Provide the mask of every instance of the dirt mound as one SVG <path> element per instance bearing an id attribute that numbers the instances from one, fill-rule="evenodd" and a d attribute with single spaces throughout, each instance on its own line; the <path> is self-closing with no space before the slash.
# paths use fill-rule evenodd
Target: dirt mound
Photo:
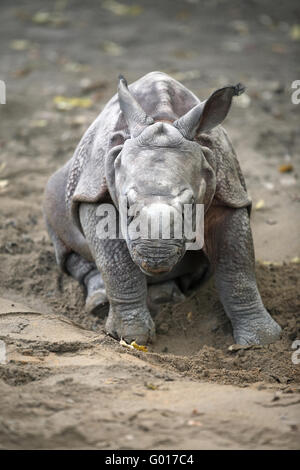
<path id="1" fill-rule="evenodd" d="M 297 449 L 299 444 L 299 409 L 300 399 L 299 368 L 291 362 L 290 338 L 297 334 L 296 316 L 297 298 L 286 296 L 286 308 L 281 306 L 282 299 L 273 304 L 277 310 L 276 318 L 284 327 L 283 338 L 276 344 L 261 348 L 257 347 L 227 350 L 232 341 L 230 325 L 221 309 L 212 285 L 206 286 L 180 307 L 162 310 L 157 319 L 158 331 L 157 343 L 146 353 L 126 349 L 102 331 L 103 320 L 88 318 L 83 314 L 79 300 L 78 285 L 65 278 L 65 289 L 68 293 L 69 317 L 29 308 L 15 301 L 7 302 L 0 298 L 0 339 L 6 343 L 7 363 L 0 366 L 0 392 L 1 396 L 0 441 L 3 448 L 73 449 L 118 448 L 124 449 L 155 448 L 159 449 L 282 448 Z M 264 280 L 276 278 L 283 272 L 299 282 L 299 275 L 294 266 L 275 267 L 275 274 L 271 267 L 257 268 Z M 64 306 L 66 292 L 61 293 L 57 287 L 56 312 Z M 73 317 L 85 324 L 89 321 L 93 330 L 89 330 L 71 321 Z M 55 278 L 55 270 L 50 269 L 50 278 Z"/>
<path id="2" fill-rule="evenodd" d="M 271 265 L 267 266 L 257 264 L 257 271 L 258 284 L 265 306 L 274 318 L 283 328 L 282 339 L 276 343 L 267 346 L 236 349 L 229 351 L 228 347 L 233 343 L 231 326 L 219 301 L 212 282 L 198 291 L 190 300 L 172 310 L 167 308 L 157 319 L 158 339 L 154 348 L 155 352 L 172 353 L 162 360 L 169 363 L 174 367 L 189 374 L 196 378 L 230 384 L 243 385 L 259 381 L 282 384 L 300 384 L 300 370 L 291 362 L 291 343 L 300 336 L 300 321 L 299 317 L 300 305 L 300 272 L 299 265 L 294 264 L 278 266 Z M 155 356 L 156 360 L 161 363 L 161 358 Z"/>
<path id="3" fill-rule="evenodd" d="M 299 264 L 294 263 L 279 265 L 264 265 L 257 263 L 258 285 L 266 308 L 283 329 L 282 339 L 274 344 L 261 347 L 241 348 L 230 351 L 229 347 L 233 342 L 231 325 L 224 312 L 213 284 L 213 279 L 203 286 L 190 298 L 183 303 L 174 307 L 165 306 L 156 317 L 157 338 L 155 344 L 150 345 L 148 355 L 139 354 L 140 358 L 180 372 L 194 379 L 243 386 L 258 382 L 281 387 L 292 387 L 300 383 L 300 369 L 290 360 L 293 352 L 291 346 L 293 341 L 300 336 L 300 323 L 299 319 L 300 303 L 300 273 Z M 53 254 L 47 249 L 41 247 L 31 258 L 29 264 L 14 263 L 13 256 L 6 257 L 10 266 L 6 271 L 8 275 L 1 279 L 2 289 L 14 287 L 14 292 L 10 291 L 12 299 L 26 298 L 33 307 L 62 314 L 82 327 L 98 333 L 105 339 L 104 325 L 105 319 L 86 315 L 84 308 L 84 293 L 78 284 L 68 277 L 59 273 L 55 265 Z M 22 283 L 17 283 L 15 278 L 22 279 Z M 26 275 L 29 269 L 31 273 L 30 279 Z"/>

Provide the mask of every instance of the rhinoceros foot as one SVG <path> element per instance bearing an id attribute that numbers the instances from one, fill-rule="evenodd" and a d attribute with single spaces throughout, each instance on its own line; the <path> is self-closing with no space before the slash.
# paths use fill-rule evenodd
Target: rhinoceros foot
<path id="1" fill-rule="evenodd" d="M 109 305 L 105 290 L 106 289 L 100 289 L 93 292 L 89 295 L 87 297 L 85 305 L 85 310 L 90 314 L 92 314 L 103 317 L 107 314 L 109 309 Z"/>
<path id="2" fill-rule="evenodd" d="M 148 311 L 136 311 L 131 312 L 125 316 L 117 313 L 111 309 L 107 319 L 105 327 L 106 333 L 117 339 L 122 339 L 129 343 L 136 340 L 137 344 L 144 345 L 155 340 L 155 325 Z"/>
<path id="3" fill-rule="evenodd" d="M 251 318 L 244 318 L 239 320 L 233 327 L 234 331 L 234 338 L 236 343 L 242 345 L 247 345 L 258 344 L 263 345 L 272 343 L 279 339 L 281 334 L 282 329 L 278 323 L 274 320 L 272 318 L 266 310 L 265 310 L 264 314 L 260 314 L 256 316 L 251 316 Z"/>

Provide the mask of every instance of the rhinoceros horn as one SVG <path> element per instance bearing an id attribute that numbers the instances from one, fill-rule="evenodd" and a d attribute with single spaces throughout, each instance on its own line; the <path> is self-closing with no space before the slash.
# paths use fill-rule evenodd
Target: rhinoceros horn
<path id="1" fill-rule="evenodd" d="M 154 123 L 154 121 L 151 117 L 147 116 L 142 108 L 130 92 L 128 88 L 127 82 L 125 78 L 120 74 L 119 79 L 118 94 L 120 107 L 123 113 L 130 132 L 131 137 L 137 137 L 141 133 L 143 129 L 149 125 Z"/>
<path id="2" fill-rule="evenodd" d="M 237 96 L 241 94 L 245 91 L 245 87 L 240 83 L 235 86 L 228 86 L 217 90 L 205 101 L 197 105 L 173 123 L 173 124 L 181 133 L 184 137 L 192 141 L 196 135 L 210 130 L 221 123 L 227 115 L 230 108 L 233 96 Z"/>

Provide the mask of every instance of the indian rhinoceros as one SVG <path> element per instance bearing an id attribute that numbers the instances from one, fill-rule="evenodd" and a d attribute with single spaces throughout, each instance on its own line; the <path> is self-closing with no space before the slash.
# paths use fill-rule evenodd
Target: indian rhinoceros
<path id="1" fill-rule="evenodd" d="M 84 134 L 72 158 L 50 178 L 45 191 L 44 212 L 47 228 L 55 249 L 56 259 L 59 267 L 86 287 L 86 311 L 95 312 L 106 304 L 110 307 L 105 331 L 113 337 L 144 344 L 155 339 L 155 327 L 149 308 L 156 302 L 179 302 L 213 273 L 217 290 L 224 309 L 232 324 L 235 342 L 241 344 L 267 344 L 279 338 L 281 329 L 264 307 L 256 284 L 254 250 L 249 220 L 251 203 L 235 152 L 227 134 L 221 125 L 229 110 L 233 97 L 243 92 L 242 85 L 227 86 L 216 91 L 205 101 L 201 101 L 188 89 L 165 73 L 151 72 L 128 86 L 124 77 L 120 76 L 118 91 Z M 127 219 L 120 202 L 125 196 L 129 208 L 138 202 L 150 214 L 154 207 L 181 207 L 185 204 L 204 204 L 204 246 L 200 249 L 186 251 L 186 240 L 173 238 L 137 239 L 131 240 L 128 234 L 114 239 L 97 236 L 98 210 L 102 204 L 111 204 Z"/>

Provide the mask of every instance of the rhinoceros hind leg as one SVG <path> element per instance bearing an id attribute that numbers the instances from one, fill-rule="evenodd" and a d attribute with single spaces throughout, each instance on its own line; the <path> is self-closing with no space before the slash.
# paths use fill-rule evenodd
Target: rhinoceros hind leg
<path id="1" fill-rule="evenodd" d="M 97 269 L 94 270 L 85 277 L 84 283 L 87 289 L 87 294 L 85 306 L 85 309 L 88 313 L 103 317 L 106 316 L 109 310 L 109 304 L 103 280 L 101 275 Z"/>
<path id="2" fill-rule="evenodd" d="M 72 252 L 67 258 L 65 263 L 65 267 L 68 273 L 81 284 L 85 286 L 86 290 L 86 301 L 85 308 L 88 313 L 98 314 L 98 315 L 102 316 L 108 312 L 108 300 L 106 296 L 104 283 L 101 275 L 97 269 L 95 264 L 86 260 L 77 253 Z"/>
<path id="3" fill-rule="evenodd" d="M 158 312 L 160 305 L 168 303 L 177 304 L 183 302 L 186 298 L 174 280 L 171 280 L 156 284 L 148 285 L 148 296 L 147 300 L 150 312 L 154 315 Z"/>

